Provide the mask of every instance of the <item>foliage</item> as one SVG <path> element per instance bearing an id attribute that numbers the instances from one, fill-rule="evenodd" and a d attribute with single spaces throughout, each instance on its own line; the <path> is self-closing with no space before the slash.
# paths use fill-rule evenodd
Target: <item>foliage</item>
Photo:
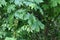
<path id="1" fill-rule="evenodd" d="M 60 15 L 60 0 L 0 0 L 0 40 L 60 40 L 60 17 L 59 19 Z"/>

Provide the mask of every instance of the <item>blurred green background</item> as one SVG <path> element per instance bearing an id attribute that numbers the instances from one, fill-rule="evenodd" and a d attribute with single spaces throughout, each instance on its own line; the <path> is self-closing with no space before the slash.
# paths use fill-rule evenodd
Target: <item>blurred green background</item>
<path id="1" fill-rule="evenodd" d="M 0 0 L 0 40 L 60 40 L 60 0 Z"/>

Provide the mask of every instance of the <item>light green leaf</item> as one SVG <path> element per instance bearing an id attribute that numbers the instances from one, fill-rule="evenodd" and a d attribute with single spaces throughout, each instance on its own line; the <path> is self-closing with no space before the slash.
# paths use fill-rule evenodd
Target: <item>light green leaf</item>
<path id="1" fill-rule="evenodd" d="M 45 25 L 39 21 L 37 21 L 39 25 L 40 28 L 43 29 L 44 29 Z"/>
<path id="2" fill-rule="evenodd" d="M 38 4 L 43 2 L 43 0 L 34 0 L 37 4 L 38 2 Z"/>
<path id="3" fill-rule="evenodd" d="M 7 8 L 7 13 L 10 13 L 15 10 L 15 5 L 9 5 Z"/>
<path id="4" fill-rule="evenodd" d="M 30 16 L 30 14 L 28 13 L 24 15 L 24 20 L 28 20 Z"/>
<path id="5" fill-rule="evenodd" d="M 15 12 L 15 17 L 20 19 L 24 20 L 24 15 L 26 14 L 26 10 L 25 9 L 21 9 Z"/>
<path id="6" fill-rule="evenodd" d="M 23 5 L 23 3 L 21 3 L 25 0 L 15 0 L 14 3 L 19 6 Z"/>
<path id="7" fill-rule="evenodd" d="M 0 0 L 0 5 L 6 6 L 7 2 L 4 0 Z"/>
<path id="8" fill-rule="evenodd" d="M 13 38 L 7 37 L 6 36 L 5 40 L 16 40 L 16 38 L 15 38 L 11 37 Z"/>

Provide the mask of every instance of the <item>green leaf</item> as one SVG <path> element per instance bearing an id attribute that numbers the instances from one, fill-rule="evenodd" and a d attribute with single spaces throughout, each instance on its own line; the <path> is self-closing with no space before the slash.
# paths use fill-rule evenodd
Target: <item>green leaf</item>
<path id="1" fill-rule="evenodd" d="M 40 28 L 43 29 L 44 29 L 45 25 L 38 20 L 37 22 L 38 22 Z"/>
<path id="2" fill-rule="evenodd" d="M 38 4 L 43 2 L 43 0 L 34 0 L 37 4 L 38 2 Z"/>
<path id="3" fill-rule="evenodd" d="M 59 4 L 60 4 L 60 0 L 56 0 Z"/>
<path id="4" fill-rule="evenodd" d="M 11 3 L 12 3 L 15 1 L 13 0 L 8 1 Z"/>
<path id="5" fill-rule="evenodd" d="M 28 20 L 30 16 L 30 14 L 28 13 L 24 15 L 24 20 Z"/>
<path id="6" fill-rule="evenodd" d="M 7 27 L 9 31 L 13 25 L 14 19 L 14 14 L 10 14 L 12 15 L 9 15 L 8 19 L 7 19 L 9 23 L 9 26 Z"/>
<path id="7" fill-rule="evenodd" d="M 7 37 L 6 36 L 5 40 L 16 40 L 16 38 L 15 38 L 11 37 L 13 38 Z"/>
<path id="8" fill-rule="evenodd" d="M 6 6 L 7 2 L 4 0 L 0 0 L 0 5 Z"/>
<path id="9" fill-rule="evenodd" d="M 7 8 L 7 13 L 10 13 L 15 10 L 15 5 L 11 4 L 13 5 L 9 5 Z"/>
<path id="10" fill-rule="evenodd" d="M 56 7 L 59 3 L 60 5 L 60 0 L 51 0 L 51 2 L 50 2 L 52 7 Z"/>
<path id="11" fill-rule="evenodd" d="M 34 32 L 36 28 L 36 31 L 39 31 L 40 27 L 42 29 L 44 29 L 44 24 L 42 23 L 34 17 L 33 13 L 31 16 L 30 14 L 30 17 L 28 21 L 29 26 L 30 24 L 31 30 L 34 30 Z"/>
<path id="12" fill-rule="evenodd" d="M 52 1 L 54 2 L 51 2 L 51 6 L 53 7 L 57 6 L 57 2 L 56 1 Z"/>
<path id="13" fill-rule="evenodd" d="M 19 6 L 23 5 L 23 3 L 21 3 L 25 0 L 15 0 L 14 3 Z"/>
<path id="14" fill-rule="evenodd" d="M 21 10 L 17 10 L 15 13 L 15 17 L 20 19 L 24 20 L 24 15 L 26 14 L 26 10 L 24 9 L 19 9 Z"/>

